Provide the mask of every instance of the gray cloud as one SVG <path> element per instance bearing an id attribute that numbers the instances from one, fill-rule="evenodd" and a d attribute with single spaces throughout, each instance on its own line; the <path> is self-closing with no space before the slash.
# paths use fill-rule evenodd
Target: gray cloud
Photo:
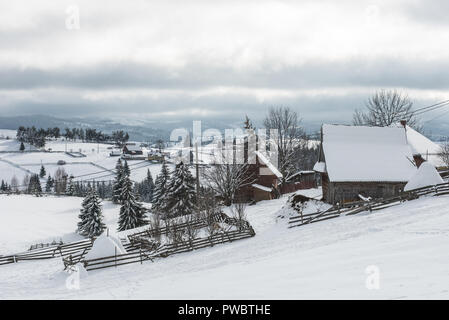
<path id="1" fill-rule="evenodd" d="M 300 66 L 287 66 L 274 70 L 269 65 L 263 66 L 259 71 L 240 70 L 230 67 L 217 67 L 199 63 L 193 63 L 175 70 L 167 68 L 135 63 L 105 63 L 87 67 L 67 67 L 54 69 L 22 68 L 14 68 L 0 67 L 0 89 L 22 89 L 45 88 L 50 87 L 96 89 L 141 88 L 166 89 L 195 89 L 208 88 L 216 86 L 233 86 L 251 88 L 287 89 L 335 87 L 367 86 L 372 87 L 403 87 L 425 89 L 449 89 L 449 75 L 446 71 L 449 67 L 449 61 L 442 60 L 430 61 L 414 59 L 405 60 L 401 58 L 371 59 L 359 58 L 341 61 L 323 62 L 312 61 Z"/>
<path id="2" fill-rule="evenodd" d="M 22 16 L 0 25 L 0 112 L 7 115 L 45 113 L 62 116 L 117 116 L 168 120 L 202 118 L 239 121 L 246 112 L 258 122 L 269 105 L 285 104 L 295 108 L 308 123 L 333 122 L 350 122 L 353 109 L 362 106 L 367 96 L 377 88 L 401 88 L 405 91 L 414 91 L 417 104 L 432 102 L 448 93 L 449 83 L 447 49 L 442 40 L 447 39 L 445 12 L 447 1 L 399 1 L 393 5 L 382 1 L 345 1 L 336 6 L 334 1 L 303 1 L 250 1 L 240 7 L 240 1 L 222 2 L 216 8 L 207 1 L 195 1 L 188 5 L 181 2 L 162 5 L 140 1 L 131 7 L 112 1 L 109 6 L 91 5 L 86 1 L 81 1 L 81 31 L 70 32 L 64 28 L 64 4 L 57 8 L 50 0 L 46 8 L 26 5 Z M 378 6 L 379 10 L 367 10 L 369 5 Z M 367 11 L 370 15 L 368 21 L 374 25 L 366 25 Z"/>

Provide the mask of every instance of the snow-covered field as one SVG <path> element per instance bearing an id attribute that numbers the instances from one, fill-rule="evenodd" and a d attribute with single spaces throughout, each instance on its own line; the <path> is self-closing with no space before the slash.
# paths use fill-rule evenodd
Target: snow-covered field
<path id="1" fill-rule="evenodd" d="M 53 176 L 59 167 L 63 167 L 67 174 L 75 176 L 75 180 L 87 180 L 106 181 L 113 180 L 115 174 L 110 170 L 114 170 L 118 157 L 109 157 L 111 145 L 91 143 L 56 141 L 47 141 L 46 146 L 47 150 L 51 149 L 54 152 L 32 152 L 18 153 L 20 143 L 13 139 L 5 140 L 0 138 L 0 180 L 10 183 L 14 176 L 21 182 L 26 174 L 39 173 L 41 165 L 44 165 L 47 173 Z M 129 164 L 131 171 L 131 179 L 135 181 L 142 181 L 146 176 L 148 168 L 152 174 L 154 179 L 161 169 L 161 165 L 139 160 L 129 160 Z M 69 152 L 81 152 L 87 157 L 76 158 L 69 156 L 63 152 L 67 150 Z M 14 133 L 7 130 L 0 130 L 0 137 L 9 134 Z M 57 164 L 61 160 L 67 163 L 62 166 Z M 30 150 L 30 146 L 26 144 L 26 150 Z"/>
<path id="2" fill-rule="evenodd" d="M 449 211 L 449 196 L 431 197 L 424 198 L 379 211 L 334 219 L 296 228 L 288 229 L 285 220 L 277 220 L 277 213 L 286 202 L 287 196 L 280 199 L 260 202 L 247 208 L 248 219 L 254 227 L 257 235 L 252 238 L 144 263 L 94 271 L 80 281 L 80 289 L 69 289 L 65 286 L 68 274 L 62 271 L 63 267 L 60 259 L 26 262 L 21 262 L 0 267 L 0 298 L 27 299 L 97 299 L 101 298 L 114 299 L 217 299 L 311 299 L 349 298 L 362 299 L 437 299 L 449 297 Z M 70 198 L 50 199 L 19 196 L 11 197 L 2 196 L 0 200 L 2 204 L 0 231 L 2 249 L 25 248 L 35 240 L 56 237 L 73 232 L 80 199 Z M 368 277 L 367 270 L 379 270 L 379 289 L 367 289 L 366 282 Z M 119 210 L 105 204 L 105 213 L 108 225 L 114 225 Z M 38 208 L 47 208 L 39 213 Z"/>

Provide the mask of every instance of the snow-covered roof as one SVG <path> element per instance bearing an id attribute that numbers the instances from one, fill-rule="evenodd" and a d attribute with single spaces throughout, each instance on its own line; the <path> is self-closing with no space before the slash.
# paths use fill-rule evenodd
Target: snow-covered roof
<path id="1" fill-rule="evenodd" d="M 140 146 L 134 145 L 126 145 L 125 148 L 126 146 L 127 150 L 132 151 L 140 151 L 142 150 Z"/>
<path id="2" fill-rule="evenodd" d="M 272 188 L 271 188 L 257 184 L 252 184 L 252 186 L 258 189 L 268 192 L 272 192 Z"/>
<path id="3" fill-rule="evenodd" d="M 255 153 L 258 157 L 261 162 L 269 168 L 271 172 L 279 178 L 282 178 L 283 176 L 275 166 L 259 151 L 255 151 Z"/>
<path id="4" fill-rule="evenodd" d="M 409 144 L 412 148 L 412 152 L 415 154 L 420 154 L 424 159 L 428 161 L 435 166 L 439 167 L 444 165 L 440 158 L 438 154 L 441 152 L 441 146 L 426 137 L 412 128 L 406 125 L 407 140 Z M 399 126 L 403 127 L 399 123 Z"/>
<path id="5" fill-rule="evenodd" d="M 325 162 L 319 162 L 315 163 L 315 164 L 313 168 L 314 171 L 322 173 L 326 172 L 326 166 Z"/>
<path id="6" fill-rule="evenodd" d="M 412 162 L 413 158 L 411 147 L 407 143 L 404 129 L 396 127 L 379 127 L 332 125 L 324 124 L 322 128 L 323 136 L 323 148 L 327 171 L 330 181 L 337 182 L 353 181 L 366 182 L 407 182 L 410 178 L 416 172 L 416 168 Z"/>
<path id="7" fill-rule="evenodd" d="M 404 191 L 412 190 L 423 187 L 436 185 L 444 182 L 440 175 L 432 164 L 428 162 L 422 163 L 417 171 L 405 186 Z"/>
<path id="8" fill-rule="evenodd" d="M 290 180 L 294 178 L 295 177 L 307 174 L 313 174 L 316 172 L 312 170 L 301 170 L 303 171 L 299 171 L 294 174 L 290 176 L 289 176 L 288 180 Z"/>

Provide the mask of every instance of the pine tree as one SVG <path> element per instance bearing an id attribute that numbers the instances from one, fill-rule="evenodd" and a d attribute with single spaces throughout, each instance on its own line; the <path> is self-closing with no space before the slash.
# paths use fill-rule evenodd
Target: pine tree
<path id="1" fill-rule="evenodd" d="M 74 179 L 73 175 L 71 175 L 68 180 L 66 191 L 66 195 L 71 196 L 73 196 L 75 193 L 75 188 L 73 180 Z"/>
<path id="2" fill-rule="evenodd" d="M 39 177 L 37 174 L 33 174 L 30 178 L 27 191 L 29 192 L 27 193 L 33 194 L 37 196 L 39 196 L 42 194 L 42 190 Z"/>
<path id="3" fill-rule="evenodd" d="M 97 193 L 95 188 L 91 188 L 86 197 L 83 201 L 79 216 L 80 220 L 78 224 L 78 232 L 82 235 L 88 237 L 92 237 L 99 236 L 103 232 L 106 227 L 103 222 L 102 207 Z"/>
<path id="4" fill-rule="evenodd" d="M 49 175 L 47 179 L 46 185 L 45 187 L 45 191 L 47 192 L 51 192 L 53 188 L 54 184 L 54 182 L 50 175 Z"/>
<path id="5" fill-rule="evenodd" d="M 151 202 L 153 196 L 154 184 L 150 170 L 148 168 L 147 173 L 147 177 L 140 183 L 136 183 L 135 186 L 136 191 L 140 196 L 143 202 Z"/>
<path id="6" fill-rule="evenodd" d="M 82 202 L 79 216 L 78 216 L 80 221 L 78 223 L 78 233 L 82 234 L 84 226 L 86 224 L 86 220 L 88 204 L 91 202 L 92 194 L 92 193 L 90 189 L 89 190 L 84 198 Z"/>
<path id="7" fill-rule="evenodd" d="M 7 191 L 8 187 L 6 183 L 5 183 L 3 179 L 1 182 L 0 190 L 3 191 Z"/>
<path id="8" fill-rule="evenodd" d="M 118 231 L 121 231 L 136 228 L 147 224 L 148 223 L 145 217 L 145 210 L 141 204 L 137 201 L 136 197 L 133 192 L 133 184 L 130 179 L 128 174 L 123 174 L 122 179 L 121 185 L 122 185 L 120 198 L 121 200 L 121 205 L 118 224 Z M 127 166 L 126 160 L 124 167 L 128 167 Z"/>
<path id="9" fill-rule="evenodd" d="M 146 185 L 145 183 L 146 189 L 146 197 L 147 195 L 146 201 L 150 202 L 153 196 L 153 193 L 155 185 L 150 171 L 148 168 L 147 172 Z"/>
<path id="10" fill-rule="evenodd" d="M 120 203 L 120 197 L 122 186 L 121 187 L 123 172 L 123 166 L 121 160 L 122 159 L 118 159 L 116 166 L 116 176 L 114 181 L 112 195 L 112 199 L 113 203 L 118 204 Z"/>
<path id="11" fill-rule="evenodd" d="M 161 211 L 165 206 L 165 198 L 169 183 L 170 183 L 170 174 L 167 166 L 165 162 L 162 165 L 161 171 L 159 175 L 158 175 L 156 179 L 155 184 L 153 191 L 153 199 L 152 197 L 153 209 L 156 211 Z"/>
<path id="12" fill-rule="evenodd" d="M 44 178 L 46 175 L 46 171 L 43 165 L 41 165 L 41 167 L 39 175 L 40 178 Z"/>
<path id="13" fill-rule="evenodd" d="M 25 150 L 25 146 L 23 142 L 22 141 L 19 149 L 19 150 L 23 152 Z"/>
<path id="14" fill-rule="evenodd" d="M 181 162 L 175 168 L 167 193 L 167 205 L 166 210 L 171 218 L 172 217 L 183 215 L 186 215 L 194 213 L 196 200 L 195 181 L 187 165 Z"/>

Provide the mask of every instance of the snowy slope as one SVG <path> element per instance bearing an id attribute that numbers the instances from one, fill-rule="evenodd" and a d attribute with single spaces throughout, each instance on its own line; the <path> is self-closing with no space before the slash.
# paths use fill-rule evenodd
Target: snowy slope
<path id="1" fill-rule="evenodd" d="M 61 239 L 65 242 L 79 240 L 83 238 L 75 233 L 77 225 L 79 212 L 83 198 L 75 197 L 59 197 L 55 196 L 41 197 L 37 197 L 29 195 L 0 195 L 0 221 L 0 255 L 21 252 L 27 250 L 31 244 L 40 243 L 48 243 L 54 240 L 58 241 Z M 119 210 L 119 207 L 108 201 L 102 202 L 103 208 L 103 213 L 106 225 L 112 230 L 116 230 Z"/>
<path id="2" fill-rule="evenodd" d="M 89 272 L 87 279 L 82 278 L 79 290 L 67 289 L 65 283 L 68 275 L 62 271 L 62 263 L 59 259 L 2 266 L 0 274 L 0 298 L 28 298 L 43 299 L 47 298 L 90 299 L 104 298 L 117 299 L 123 298 L 148 299 L 210 299 L 269 298 L 276 299 L 335 298 L 376 299 L 447 298 L 449 294 L 449 257 L 447 250 L 449 243 L 449 215 L 447 211 L 449 196 L 423 198 L 380 211 L 339 218 L 288 230 L 285 221 L 276 221 L 277 212 L 286 201 L 286 197 L 271 201 L 263 201 L 247 208 L 248 218 L 258 234 L 253 238 L 151 262 Z M 375 265 L 380 271 L 380 289 L 368 290 L 365 284 L 367 278 L 366 267 Z"/>

